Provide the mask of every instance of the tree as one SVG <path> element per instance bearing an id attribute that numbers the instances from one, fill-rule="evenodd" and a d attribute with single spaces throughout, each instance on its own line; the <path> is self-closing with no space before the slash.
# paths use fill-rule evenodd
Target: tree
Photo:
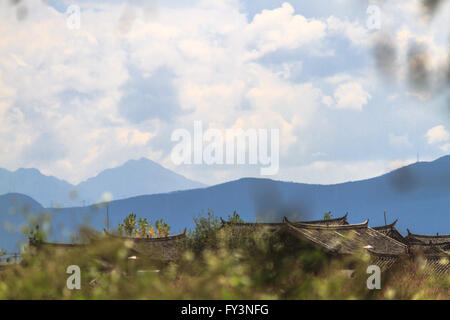
<path id="1" fill-rule="evenodd" d="M 124 233 L 124 225 L 122 223 L 118 223 L 118 230 L 120 236 L 121 234 L 121 237 Z"/>
<path id="2" fill-rule="evenodd" d="M 149 223 L 148 231 L 149 237 L 152 238 L 156 237 L 156 232 L 154 227 L 153 226 L 152 222 Z"/>
<path id="3" fill-rule="evenodd" d="M 40 231 L 39 225 L 35 225 L 34 229 L 32 229 L 27 233 L 26 234 L 28 235 L 30 243 L 33 244 L 37 244 L 40 242 L 44 241 L 45 235 L 44 233 Z"/>
<path id="4" fill-rule="evenodd" d="M 331 211 L 330 211 L 326 213 L 324 213 L 324 217 L 322 218 L 325 220 L 331 220 L 333 217 L 333 213 L 332 215 Z"/>
<path id="5" fill-rule="evenodd" d="M 190 243 L 191 249 L 195 252 L 202 252 L 204 249 L 209 248 L 213 249 L 217 248 L 217 231 L 221 228 L 221 224 L 218 217 L 214 215 L 213 211 L 208 209 L 206 216 L 203 212 L 198 215 L 198 217 L 194 217 L 195 229 L 189 233 Z"/>
<path id="6" fill-rule="evenodd" d="M 228 214 L 228 221 L 232 223 L 243 223 L 245 222 L 236 211 L 236 210 L 232 213 L 234 214 Z"/>
<path id="7" fill-rule="evenodd" d="M 163 219 L 156 220 L 154 224 L 146 218 L 139 217 L 136 221 L 136 214 L 132 213 L 125 217 L 122 223 L 118 223 L 118 230 L 119 234 L 131 237 L 150 238 L 157 238 L 169 236 L 171 228 Z"/>
<path id="8" fill-rule="evenodd" d="M 7 255 L 7 251 L 2 249 L 0 249 L 0 262 L 2 262 L 4 254 L 5 255 Z"/>
<path id="9" fill-rule="evenodd" d="M 156 235 L 156 237 L 160 238 L 161 237 L 165 237 L 169 235 L 171 227 L 162 219 L 160 219 L 155 221 Z"/>
<path id="10" fill-rule="evenodd" d="M 143 238 L 147 238 L 149 237 L 148 232 L 148 224 L 149 224 L 146 218 L 139 218 L 138 223 L 139 236 Z"/>
<path id="11" fill-rule="evenodd" d="M 136 214 L 132 213 L 130 214 L 124 218 L 123 223 L 119 223 L 118 228 L 118 230 L 121 235 L 124 234 L 127 236 L 133 236 L 136 232 Z"/>

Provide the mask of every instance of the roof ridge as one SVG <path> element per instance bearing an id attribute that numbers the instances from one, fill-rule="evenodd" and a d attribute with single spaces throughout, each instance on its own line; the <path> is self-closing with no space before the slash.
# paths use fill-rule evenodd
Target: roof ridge
<path id="1" fill-rule="evenodd" d="M 299 222 L 295 222 L 295 225 L 291 222 L 285 217 L 284 216 L 284 221 L 294 227 L 304 228 L 317 229 L 339 230 L 346 229 L 368 228 L 368 225 L 369 219 L 367 219 L 363 222 L 358 224 L 338 225 L 332 225 L 314 224 Z"/>
<path id="2" fill-rule="evenodd" d="M 69 243 L 53 242 L 39 241 L 32 244 L 37 246 L 44 245 L 54 246 L 67 247 L 82 247 L 88 245 L 84 243 Z"/>
<path id="3" fill-rule="evenodd" d="M 284 223 L 284 217 L 282 221 L 283 222 L 235 222 L 227 221 L 220 217 L 221 223 L 223 224 L 244 225 L 280 225 Z M 313 224 L 317 222 L 318 223 L 329 223 L 342 220 L 346 222 L 347 222 L 348 212 L 343 216 L 339 217 L 325 220 L 325 219 L 318 220 L 304 221 L 299 221 L 291 222 L 296 224 L 299 223 Z"/>
<path id="4" fill-rule="evenodd" d="M 229 225 L 249 225 L 247 226 L 254 225 L 281 225 L 284 223 L 282 222 L 233 222 L 224 220 L 221 216 L 220 218 L 222 225 L 228 224 Z"/>
<path id="5" fill-rule="evenodd" d="M 310 241 L 321 245 L 322 249 L 330 253 L 334 253 L 336 252 L 336 248 L 327 243 L 322 241 L 319 239 L 312 237 L 309 235 L 302 232 L 286 219 L 285 221 L 287 226 L 294 231 L 301 234 Z"/>
<path id="6" fill-rule="evenodd" d="M 427 235 L 415 234 L 409 231 L 411 230 L 407 229 L 408 235 L 409 236 L 416 237 L 433 238 L 450 238 L 450 234 L 442 235 Z"/>
<path id="7" fill-rule="evenodd" d="M 344 216 L 331 219 L 323 219 L 307 221 L 299 221 L 294 223 L 306 223 L 313 224 L 315 222 L 332 222 L 342 220 L 347 221 L 348 213 L 347 211 L 346 214 Z"/>
<path id="8" fill-rule="evenodd" d="M 184 238 L 186 235 L 186 228 L 184 228 L 183 232 L 179 234 L 166 236 L 167 237 L 153 238 L 145 238 L 131 237 L 115 235 L 108 232 L 104 229 L 105 234 L 108 236 L 116 238 L 120 238 L 122 239 L 136 241 L 134 240 L 145 242 L 156 242 L 161 241 L 174 240 L 180 238 Z"/>
<path id="9" fill-rule="evenodd" d="M 374 229 L 377 230 L 391 228 L 395 227 L 395 226 L 398 221 L 398 219 L 395 220 L 395 221 L 390 224 L 382 226 L 371 227 Z"/>

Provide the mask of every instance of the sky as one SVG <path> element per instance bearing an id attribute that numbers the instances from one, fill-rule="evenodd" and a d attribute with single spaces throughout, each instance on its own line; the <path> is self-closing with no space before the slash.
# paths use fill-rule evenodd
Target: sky
<path id="1" fill-rule="evenodd" d="M 9 0 L 0 2 L 0 167 L 12 170 L 22 167 L 34 167 L 46 174 L 77 183 L 128 160 L 146 157 L 187 177 L 210 185 L 247 176 L 261 177 L 258 165 L 177 165 L 170 159 L 174 144 L 170 135 L 177 129 L 193 130 L 195 121 L 201 121 L 205 129 L 280 129 L 280 170 L 271 179 L 326 184 L 372 177 L 416 161 L 418 154 L 421 160 L 432 160 L 450 153 L 449 60 L 449 1 L 441 1 L 435 10 L 427 10 L 418 0 L 392 1 L 338 0 L 294 1 L 245 0 L 171 1 L 74 1 Z M 66 12 L 71 4 L 80 8 L 79 25 L 71 24 L 74 16 Z"/>

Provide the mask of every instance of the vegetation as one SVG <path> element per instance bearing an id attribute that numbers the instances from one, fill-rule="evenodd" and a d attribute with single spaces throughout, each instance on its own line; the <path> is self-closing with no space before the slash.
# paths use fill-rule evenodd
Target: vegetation
<path id="1" fill-rule="evenodd" d="M 0 249 L 0 264 L 3 260 L 3 258 L 6 254 L 7 255 L 8 252 L 6 250 Z"/>
<path id="2" fill-rule="evenodd" d="M 28 231 L 25 232 L 26 236 L 27 235 L 30 242 L 31 243 L 35 244 L 39 242 L 44 241 L 46 237 L 45 232 L 41 232 L 40 228 L 38 224 L 36 225 Z"/>
<path id="3" fill-rule="evenodd" d="M 153 225 L 152 221 L 148 222 L 146 218 L 142 218 L 140 217 L 136 224 L 136 214 L 132 213 L 124 218 L 123 222 L 118 224 L 118 233 L 129 237 L 144 238 L 156 238 L 165 237 L 170 234 L 170 226 L 162 219 L 156 220 Z"/>
<path id="4" fill-rule="evenodd" d="M 368 256 L 364 254 L 340 260 L 329 258 L 307 243 L 294 239 L 282 230 L 276 233 L 257 227 L 234 228 L 220 223 L 219 218 L 211 210 L 194 218 L 195 228 L 189 232 L 185 248 L 177 260 L 162 266 L 159 273 L 151 272 L 136 273 L 130 266 L 130 251 L 126 244 L 118 240 L 102 239 L 84 248 L 75 248 L 71 250 L 36 250 L 31 246 L 24 255 L 22 262 L 0 271 L 0 299 L 445 299 L 449 299 L 450 278 L 425 277 L 419 268 L 404 263 L 402 269 L 382 273 L 382 290 L 368 290 L 366 285 Z M 136 221 L 136 215 L 129 215 L 123 222 L 123 232 L 129 235 L 150 236 L 149 225 L 143 217 Z M 78 265 L 81 270 L 81 290 L 69 290 L 66 286 L 67 275 L 66 268 L 70 265 Z M 350 278 L 344 271 L 350 264 L 355 271 L 354 276 Z M 243 222 L 235 211 L 226 220 Z M 139 265 L 141 269 L 152 270 L 153 265 Z"/>
<path id="5" fill-rule="evenodd" d="M 326 220 L 331 220 L 333 217 L 333 213 L 332 215 L 331 211 L 324 213 L 324 215 L 323 219 Z"/>

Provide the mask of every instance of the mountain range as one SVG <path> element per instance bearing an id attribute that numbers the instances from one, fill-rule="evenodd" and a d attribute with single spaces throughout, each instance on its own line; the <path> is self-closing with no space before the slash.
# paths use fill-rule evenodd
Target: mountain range
<path id="1" fill-rule="evenodd" d="M 66 181 L 44 175 L 38 169 L 19 169 L 13 172 L 0 168 L 0 194 L 13 193 L 19 193 L 28 195 L 46 207 L 69 207 L 96 203 L 100 201 L 106 192 L 110 193 L 114 199 L 121 199 L 141 195 L 167 192 L 205 187 L 202 183 L 190 180 L 146 158 L 142 158 L 138 160 L 130 160 L 118 167 L 107 169 L 77 185 L 73 185 Z"/>
<path id="2" fill-rule="evenodd" d="M 203 188 L 139 196 L 112 201 L 106 204 L 55 209 L 45 208 L 28 196 L 17 194 L 7 194 L 0 197 L 0 225 L 16 225 L 25 221 L 21 214 L 7 215 L 9 211 L 45 212 L 53 217 L 50 231 L 52 241 L 70 241 L 70 236 L 79 226 L 87 224 L 99 230 L 106 228 L 106 212 L 108 207 L 109 227 L 113 231 L 128 213 L 134 212 L 138 217 L 146 217 L 151 220 L 163 218 L 172 228 L 172 233 L 180 232 L 184 227 L 193 228 L 193 217 L 210 209 L 217 215 L 226 218 L 227 214 L 235 210 L 247 221 L 280 221 L 284 215 L 293 220 L 322 219 L 325 212 L 331 212 L 335 218 L 349 212 L 349 223 L 359 223 L 369 218 L 369 225 L 376 226 L 385 224 L 383 211 L 387 213 L 387 224 L 398 218 L 397 228 L 404 234 L 408 227 L 413 233 L 436 234 L 450 234 L 450 154 L 431 162 L 418 162 L 371 179 L 330 185 L 323 185 L 276 181 L 268 179 L 246 178 Z M 16 250 L 18 241 L 23 241 L 24 237 L 17 233 L 13 237 L 2 233 L 0 237 L 0 248 Z"/>

